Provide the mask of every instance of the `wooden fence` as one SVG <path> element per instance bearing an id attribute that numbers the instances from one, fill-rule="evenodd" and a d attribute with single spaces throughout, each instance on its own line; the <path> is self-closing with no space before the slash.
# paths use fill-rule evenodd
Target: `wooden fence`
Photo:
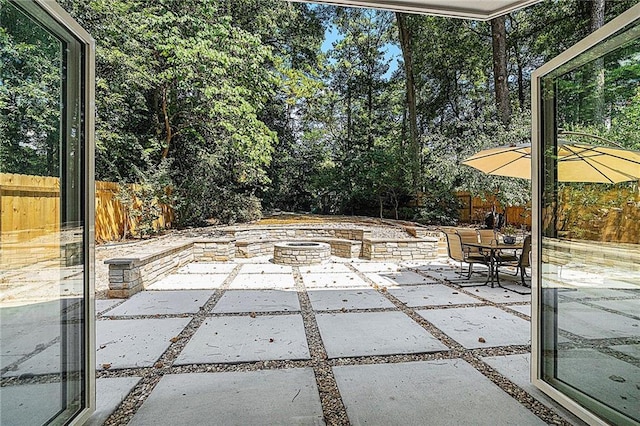
<path id="1" fill-rule="evenodd" d="M 2 237 L 2 244 L 19 243 L 54 235 L 60 230 L 60 183 L 59 178 L 0 173 L 0 191 L 1 203 L 0 230 Z M 98 242 L 118 240 L 124 237 L 125 230 L 132 235 L 137 235 L 138 224 L 136 219 L 127 213 L 126 208 L 118 198 L 119 187 L 117 183 L 96 181 L 95 237 Z M 160 204 L 161 213 L 154 223 L 155 228 L 170 226 L 174 218 L 172 209 Z M 135 199 L 134 208 L 140 206 L 141 200 Z"/>
<path id="2" fill-rule="evenodd" d="M 458 192 L 457 196 L 460 201 L 462 206 L 459 210 L 459 217 L 461 222 L 473 224 L 483 224 L 486 215 L 494 209 L 499 213 L 504 213 L 506 223 L 519 227 L 525 225 L 529 230 L 531 227 L 531 209 L 530 204 L 523 206 L 503 206 L 494 195 L 483 198 L 477 196 L 473 197 L 467 192 Z"/>
<path id="3" fill-rule="evenodd" d="M 552 211 L 542 211 L 543 228 L 553 227 L 552 220 L 556 218 L 555 226 L 558 236 L 571 239 L 640 244 L 640 194 L 637 188 L 613 187 L 604 192 L 599 186 L 580 188 L 565 187 L 559 194 L 559 204 L 555 216 Z M 495 205 L 496 211 L 505 214 L 506 223 L 519 227 L 524 225 L 531 230 L 531 206 L 504 206 L 493 196 L 489 196 L 485 199 L 474 197 L 464 191 L 457 194 L 463 207 L 459 210 L 461 223 L 483 224 L 485 216 Z"/>

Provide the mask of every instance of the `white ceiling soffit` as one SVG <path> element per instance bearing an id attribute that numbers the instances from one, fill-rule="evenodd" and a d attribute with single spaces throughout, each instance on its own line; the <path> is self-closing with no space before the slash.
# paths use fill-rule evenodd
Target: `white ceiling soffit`
<path id="1" fill-rule="evenodd" d="M 379 1 L 345 0 L 290 0 L 292 1 L 329 4 L 339 6 L 373 8 L 403 12 L 479 20 L 487 20 L 536 3 L 542 0 L 383 0 Z"/>

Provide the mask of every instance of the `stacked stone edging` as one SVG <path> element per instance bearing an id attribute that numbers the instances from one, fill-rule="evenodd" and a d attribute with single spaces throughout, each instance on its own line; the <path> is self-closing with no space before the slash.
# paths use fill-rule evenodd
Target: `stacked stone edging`
<path id="1" fill-rule="evenodd" d="M 362 253 L 362 257 L 371 260 L 395 260 L 399 261 L 435 259 L 438 255 L 438 238 L 422 238 L 420 239 L 367 239 L 363 240 Z"/>
<path id="2" fill-rule="evenodd" d="M 109 283 L 108 298 L 127 298 L 143 290 L 148 286 L 170 274 L 180 267 L 195 260 L 192 248 L 194 242 L 190 242 L 177 245 L 137 257 L 108 259 L 104 262 L 109 265 Z"/>
<path id="3" fill-rule="evenodd" d="M 329 262 L 331 254 L 331 246 L 327 243 L 304 241 L 296 242 L 279 242 L 274 244 L 273 255 L 274 253 L 274 263 L 278 264 L 299 266 L 304 265 L 312 265 L 325 263 Z"/>
<path id="4" fill-rule="evenodd" d="M 277 242 L 294 240 L 318 242 L 329 247 L 329 255 L 346 258 L 362 258 L 372 260 L 391 260 L 396 261 L 433 259 L 439 255 L 439 231 L 428 231 L 435 236 L 420 238 L 371 238 L 371 230 L 346 228 L 283 228 L 266 227 L 255 229 L 243 230 L 239 229 L 223 231 L 224 236 L 217 238 L 202 238 L 180 242 L 169 247 L 163 246 L 134 257 L 109 259 L 104 262 L 109 265 L 109 285 L 108 296 L 112 298 L 129 297 L 168 275 L 191 261 L 227 261 L 237 258 L 247 258 L 274 254 L 274 246 Z"/>

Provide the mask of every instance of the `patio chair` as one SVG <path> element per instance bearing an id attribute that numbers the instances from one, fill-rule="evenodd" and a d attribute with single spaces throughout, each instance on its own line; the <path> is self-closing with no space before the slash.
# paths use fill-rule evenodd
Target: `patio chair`
<path id="1" fill-rule="evenodd" d="M 495 240 L 496 242 L 498 241 L 498 237 L 496 232 L 492 229 L 479 229 L 477 232 L 481 243 L 492 244 Z"/>
<path id="2" fill-rule="evenodd" d="M 478 234 L 475 229 L 467 228 L 456 228 L 455 231 L 460 237 L 463 244 L 468 243 L 476 243 L 476 244 L 480 242 Z M 476 247 L 470 247 L 467 251 L 472 254 L 483 255 L 480 249 Z"/>
<path id="3" fill-rule="evenodd" d="M 522 285 L 528 287 L 525 281 L 526 273 L 526 268 L 531 266 L 531 235 L 529 235 L 524 238 L 522 253 L 518 256 L 498 254 L 496 260 L 497 264 L 496 267 L 498 273 L 500 266 L 511 266 L 516 268 L 516 273 L 513 275 L 517 276 L 520 272 Z"/>
<path id="4" fill-rule="evenodd" d="M 448 256 L 453 260 L 460 263 L 460 270 L 459 275 L 463 275 L 463 263 L 468 263 L 469 267 L 466 276 L 468 280 L 471 276 L 473 271 L 472 269 L 474 263 L 479 263 L 484 265 L 488 265 L 488 261 L 486 257 L 479 253 L 474 253 L 464 249 L 461 236 L 456 232 L 448 231 L 444 231 L 447 241 Z"/>

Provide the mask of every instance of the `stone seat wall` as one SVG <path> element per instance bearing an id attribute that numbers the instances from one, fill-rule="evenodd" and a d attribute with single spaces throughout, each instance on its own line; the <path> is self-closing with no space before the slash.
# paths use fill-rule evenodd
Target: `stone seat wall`
<path id="1" fill-rule="evenodd" d="M 435 259 L 438 255 L 438 238 L 423 238 L 421 239 L 367 239 L 363 240 L 362 253 L 363 258 L 371 260 L 386 260 L 405 261 Z"/>

